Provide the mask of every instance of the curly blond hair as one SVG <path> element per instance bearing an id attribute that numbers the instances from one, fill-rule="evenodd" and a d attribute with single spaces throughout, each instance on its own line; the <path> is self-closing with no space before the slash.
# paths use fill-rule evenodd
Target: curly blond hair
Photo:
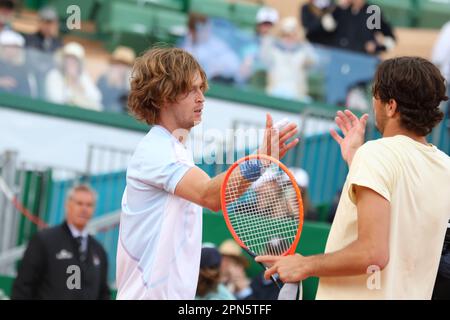
<path id="1" fill-rule="evenodd" d="M 181 97 L 189 92 L 192 88 L 195 75 L 199 72 L 203 82 L 202 87 L 205 92 L 208 86 L 206 75 L 203 69 L 191 54 L 179 48 L 164 48 L 160 47 L 151 49 L 136 59 L 133 69 L 131 81 L 131 88 L 128 99 L 128 107 L 132 115 L 137 119 L 145 122 L 150 125 L 156 124 L 158 120 L 161 108 L 165 103 L 174 103 Z"/>

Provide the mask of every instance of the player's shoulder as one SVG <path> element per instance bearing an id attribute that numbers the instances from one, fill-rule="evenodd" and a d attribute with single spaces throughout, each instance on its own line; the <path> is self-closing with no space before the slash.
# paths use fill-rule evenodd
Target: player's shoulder
<path id="1" fill-rule="evenodd" d="M 166 166 L 167 164 L 175 162 L 185 158 L 190 158 L 184 154 L 187 151 L 179 147 L 180 143 L 173 137 L 169 131 L 159 126 L 154 126 L 139 143 L 136 148 L 130 161 L 128 168 L 130 170 L 134 169 L 139 170 L 143 166 L 157 167 Z"/>
<path id="2" fill-rule="evenodd" d="M 394 152 L 398 151 L 402 149 L 415 148 L 421 144 L 406 136 L 402 135 L 395 135 L 397 136 L 378 138 L 380 139 L 372 140 L 367 142 L 360 148 L 362 152 Z"/>
<path id="3" fill-rule="evenodd" d="M 63 236 L 65 232 L 65 229 L 64 224 L 60 224 L 62 225 L 59 225 L 47 228 L 42 230 L 38 232 L 38 236 L 43 240 L 54 241 L 55 239 Z"/>
<path id="4" fill-rule="evenodd" d="M 366 162 L 368 161 L 379 164 L 384 163 L 389 166 L 401 160 L 401 156 L 399 156 L 399 151 L 401 148 L 398 143 L 395 139 L 387 138 L 382 138 L 374 140 L 368 141 L 361 146 L 356 152 L 352 162 L 356 163 L 361 161 Z"/>
<path id="5" fill-rule="evenodd" d="M 146 158 L 150 155 L 154 158 L 163 158 L 173 153 L 173 143 L 169 133 L 164 131 L 158 126 L 154 126 L 141 140 L 136 148 L 135 152 L 135 156 L 139 157 L 146 157 Z"/>
<path id="6" fill-rule="evenodd" d="M 357 151 L 358 154 L 362 154 L 369 155 L 367 154 L 377 155 L 383 152 L 388 152 L 390 149 L 395 148 L 395 142 L 391 140 L 388 139 L 390 138 L 381 138 L 374 140 L 368 141 L 361 146 Z"/>
<path id="7" fill-rule="evenodd" d="M 450 157 L 435 146 L 431 145 L 426 145 L 414 140 L 411 138 L 404 135 L 397 135 L 392 137 L 385 137 L 375 140 L 369 141 L 359 148 L 357 152 L 358 156 L 369 156 L 374 157 L 388 161 L 395 160 L 399 160 L 403 161 L 410 158 L 413 155 L 417 155 L 421 154 L 428 158 L 432 158 L 435 160 L 441 161 L 450 165 Z"/>
<path id="8" fill-rule="evenodd" d="M 437 149 L 436 156 L 436 157 L 440 159 L 440 160 L 449 171 L 447 172 L 450 172 L 450 156 L 443 151 L 436 148 Z"/>
<path id="9" fill-rule="evenodd" d="M 163 147 L 170 146 L 172 141 L 173 137 L 169 131 L 168 131 L 164 128 L 160 126 L 154 125 L 146 135 L 141 141 L 141 143 L 154 146 L 159 146 Z"/>

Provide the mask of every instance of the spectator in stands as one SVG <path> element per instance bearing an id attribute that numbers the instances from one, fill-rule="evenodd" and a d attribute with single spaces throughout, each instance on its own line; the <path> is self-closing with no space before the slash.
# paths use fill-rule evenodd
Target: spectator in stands
<path id="1" fill-rule="evenodd" d="M 218 249 L 211 245 L 203 245 L 201 253 L 200 269 L 198 283 L 196 294 L 196 300 L 235 300 L 235 298 L 231 292 L 220 282 L 220 277 L 222 257 Z"/>
<path id="2" fill-rule="evenodd" d="M 222 40 L 212 34 L 210 22 L 206 16 L 192 12 L 189 16 L 188 26 L 189 32 L 182 45 L 182 48 L 191 53 L 198 61 L 204 70 L 209 80 L 229 84 L 235 82 L 239 75 L 240 61 L 238 55 Z"/>
<path id="3" fill-rule="evenodd" d="M 309 177 L 308 173 L 304 170 L 300 168 L 291 168 L 290 170 L 293 174 L 298 186 L 300 189 L 303 203 L 304 219 L 309 220 L 318 220 L 318 216 L 317 211 L 312 204 L 310 199 L 308 190 L 309 182 Z"/>
<path id="4" fill-rule="evenodd" d="M 39 97 L 45 99 L 45 79 L 49 71 L 55 68 L 55 52 L 63 46 L 62 40 L 59 36 L 59 20 L 58 15 L 54 8 L 50 7 L 45 7 L 38 12 L 39 16 L 39 28 L 37 32 L 25 36 L 26 41 L 28 66 L 33 71 L 36 76 L 38 85 Z"/>
<path id="5" fill-rule="evenodd" d="M 248 260 L 242 255 L 242 249 L 231 239 L 226 240 L 220 245 L 219 250 L 222 256 L 221 271 L 221 282 L 233 293 L 236 298 L 241 300 L 246 298 L 251 294 L 250 281 L 246 274 L 246 268 L 248 268 L 249 264 Z"/>
<path id="6" fill-rule="evenodd" d="M 54 69 L 49 72 L 46 78 L 46 96 L 49 101 L 61 104 L 68 104 L 99 111 L 102 109 L 101 102 L 102 97 L 100 92 L 88 74 L 84 70 L 85 49 L 79 43 L 71 42 L 64 46 L 62 50 L 60 67 Z"/>
<path id="7" fill-rule="evenodd" d="M 382 14 L 380 17 L 380 29 L 369 29 L 367 24 L 370 20 L 373 13 L 368 13 L 369 4 L 364 0 L 346 0 L 341 4 L 341 8 L 335 16 L 337 22 L 336 37 L 335 42 L 337 47 L 348 50 L 374 55 L 378 54 L 384 51 L 389 51 L 395 47 L 395 36 L 392 27 L 384 19 Z"/>
<path id="8" fill-rule="evenodd" d="M 102 96 L 102 104 L 105 111 L 121 113 L 126 112 L 127 106 L 127 99 L 130 88 L 130 80 L 132 68 L 135 58 L 135 53 L 131 48 L 125 47 L 117 47 L 114 51 L 111 58 L 109 69 L 98 80 L 97 85 L 101 92 Z"/>
<path id="9" fill-rule="evenodd" d="M 271 95 L 289 99 L 295 99 L 307 102 L 312 101 L 308 94 L 308 70 L 315 64 L 317 59 L 313 49 L 308 43 L 304 44 L 300 43 L 300 32 L 296 17 L 287 17 L 281 21 L 279 37 L 275 39 L 265 38 L 262 45 L 262 58 L 268 67 L 268 82 L 266 92 Z"/>
<path id="10" fill-rule="evenodd" d="M 335 31 L 337 27 L 337 22 L 334 16 L 335 13 L 338 8 L 329 0 L 308 0 L 301 8 L 301 19 L 302 25 L 305 31 L 305 35 L 308 41 L 314 44 L 318 44 L 328 46 L 334 46 L 335 36 Z"/>
<path id="11" fill-rule="evenodd" d="M 63 43 L 59 35 L 59 18 L 57 13 L 55 9 L 51 7 L 45 7 L 39 11 L 39 28 L 37 32 L 26 36 L 26 47 L 33 48 L 49 53 L 53 53 L 57 50 L 62 47 Z"/>
<path id="12" fill-rule="evenodd" d="M 222 281 L 238 300 L 275 300 L 278 298 L 279 290 L 277 286 L 270 280 L 265 280 L 263 276 L 264 274 L 264 270 L 257 274 L 254 278 L 250 279 L 247 277 L 246 270 L 248 268 L 249 264 L 248 260 L 242 255 L 242 250 L 233 239 L 228 239 L 223 242 L 220 247 L 219 250 L 222 255 L 222 262 L 221 269 Z"/>
<path id="13" fill-rule="evenodd" d="M 32 73 L 28 69 L 25 65 L 25 53 L 23 49 L 25 41 L 21 35 L 11 30 L 5 30 L 0 33 L 0 91 L 32 97 L 36 97 L 37 93 L 37 88 L 36 79 Z"/>
<path id="14" fill-rule="evenodd" d="M 256 33 L 257 35 L 262 37 L 268 35 L 272 32 L 273 28 L 279 20 L 279 15 L 278 11 L 274 8 L 266 6 L 261 8 L 260 8 L 257 13 L 256 20 Z"/>
<path id="15" fill-rule="evenodd" d="M 10 24 L 12 19 L 14 15 L 15 5 L 15 1 L 11 0 L 0 0 L 0 33 L 6 30 L 10 30 L 11 29 Z"/>
<path id="16" fill-rule="evenodd" d="M 258 10 L 256 18 L 256 34 L 255 41 L 247 45 L 243 50 L 242 57 L 243 55 L 243 61 L 240 68 L 240 76 L 241 80 L 247 82 L 248 80 L 253 87 L 264 88 L 266 87 L 266 71 L 267 67 L 261 59 L 261 48 L 262 38 L 270 37 L 273 29 L 279 19 L 279 15 L 276 9 L 269 7 L 263 7 Z"/>
<path id="17" fill-rule="evenodd" d="M 95 208 L 96 196 L 95 192 L 88 185 L 79 185 L 74 187 L 69 191 L 66 203 L 66 221 L 61 225 L 37 232 L 29 242 L 18 270 L 18 274 L 13 285 L 11 299 L 29 299 L 44 300 L 48 299 L 79 300 L 105 300 L 110 299 L 110 292 L 107 282 L 107 255 L 100 243 L 96 241 L 94 237 L 90 236 L 86 227 L 92 216 Z"/>

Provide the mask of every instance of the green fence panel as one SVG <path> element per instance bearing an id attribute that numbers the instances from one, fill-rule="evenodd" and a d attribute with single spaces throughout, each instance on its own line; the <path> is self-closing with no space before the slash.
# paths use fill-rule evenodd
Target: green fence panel
<path id="1" fill-rule="evenodd" d="M 14 279 L 13 277 L 8 276 L 4 276 L 0 275 L 0 300 L 9 299 L 11 292 Z"/>

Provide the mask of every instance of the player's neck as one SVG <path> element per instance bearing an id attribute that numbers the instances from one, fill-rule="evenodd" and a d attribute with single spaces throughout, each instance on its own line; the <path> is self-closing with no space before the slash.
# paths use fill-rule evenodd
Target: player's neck
<path id="1" fill-rule="evenodd" d="M 397 125 L 386 125 L 386 127 L 383 132 L 383 137 L 392 137 L 398 135 L 403 135 L 408 137 L 418 142 L 423 144 L 428 145 L 428 143 L 425 136 L 421 136 L 416 134 Z"/>
<path id="2" fill-rule="evenodd" d="M 156 124 L 164 128 L 172 135 L 178 140 L 183 143 L 185 142 L 190 131 L 190 129 L 181 128 L 175 121 L 171 121 L 170 119 L 166 119 L 162 117 L 161 116 L 160 122 L 159 120 Z"/>

